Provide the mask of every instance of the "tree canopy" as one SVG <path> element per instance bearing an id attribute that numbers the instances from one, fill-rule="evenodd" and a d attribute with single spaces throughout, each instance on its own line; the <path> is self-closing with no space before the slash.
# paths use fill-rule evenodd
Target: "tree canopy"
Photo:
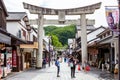
<path id="1" fill-rule="evenodd" d="M 55 40 L 53 40 L 53 43 L 55 46 L 56 42 L 60 42 L 59 43 L 60 47 L 62 45 L 64 45 L 62 46 L 67 45 L 69 37 L 70 38 L 75 38 L 76 28 L 76 26 L 74 25 L 70 25 L 68 26 L 60 27 L 54 26 L 50 26 L 44 27 L 45 33 L 45 35 L 53 35 L 53 36 Z M 58 43 L 56 46 L 58 47 Z M 57 40 L 58 41 L 56 41 L 56 40 Z"/>

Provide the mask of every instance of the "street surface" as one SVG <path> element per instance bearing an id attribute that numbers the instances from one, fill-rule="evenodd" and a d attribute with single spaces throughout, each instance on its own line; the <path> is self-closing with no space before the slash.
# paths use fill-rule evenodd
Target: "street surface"
<path id="1" fill-rule="evenodd" d="M 57 77 L 56 73 L 56 69 L 57 70 L 55 65 L 54 64 L 49 67 L 47 66 L 46 68 L 42 69 L 38 70 L 40 69 L 30 69 L 26 71 L 22 72 L 14 73 L 10 75 L 4 79 L 2 80 L 119 80 L 117 79 L 113 79 L 113 75 L 112 77 L 110 73 L 106 73 L 96 69 L 93 69 L 89 72 L 85 72 L 81 70 L 82 71 L 78 71 L 76 66 L 76 78 L 71 78 L 70 73 L 70 68 L 67 63 L 62 62 L 61 65 L 60 73 L 60 77 Z"/>

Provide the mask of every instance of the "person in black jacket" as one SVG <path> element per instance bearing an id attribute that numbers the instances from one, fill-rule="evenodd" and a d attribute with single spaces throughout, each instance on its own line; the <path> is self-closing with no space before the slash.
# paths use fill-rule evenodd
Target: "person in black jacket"
<path id="1" fill-rule="evenodd" d="M 72 55 L 69 61 L 71 70 L 71 78 L 75 78 L 75 73 L 76 65 L 76 61 L 74 57 Z"/>

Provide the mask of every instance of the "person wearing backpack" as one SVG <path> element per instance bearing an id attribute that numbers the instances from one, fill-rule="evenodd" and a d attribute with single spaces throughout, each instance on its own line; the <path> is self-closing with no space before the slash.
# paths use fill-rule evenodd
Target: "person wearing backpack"
<path id="1" fill-rule="evenodd" d="M 57 67 L 57 77 L 60 77 L 59 73 L 60 71 L 60 63 L 59 58 L 58 56 L 55 62 L 55 66 Z"/>

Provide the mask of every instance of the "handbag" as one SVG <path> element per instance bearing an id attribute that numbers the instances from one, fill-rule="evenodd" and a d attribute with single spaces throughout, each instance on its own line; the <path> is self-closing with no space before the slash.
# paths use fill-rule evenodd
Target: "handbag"
<path id="1" fill-rule="evenodd" d="M 2 73 L 3 72 L 1 66 L 0 68 L 0 76 Z"/>
<path id="2" fill-rule="evenodd" d="M 71 61 L 70 63 L 70 67 L 73 67 L 73 63 Z"/>
<path id="3" fill-rule="evenodd" d="M 80 65 L 78 65 L 78 71 L 82 70 L 80 69 Z"/>
<path id="4" fill-rule="evenodd" d="M 114 72 L 114 74 L 118 74 L 118 69 L 115 69 Z"/>

